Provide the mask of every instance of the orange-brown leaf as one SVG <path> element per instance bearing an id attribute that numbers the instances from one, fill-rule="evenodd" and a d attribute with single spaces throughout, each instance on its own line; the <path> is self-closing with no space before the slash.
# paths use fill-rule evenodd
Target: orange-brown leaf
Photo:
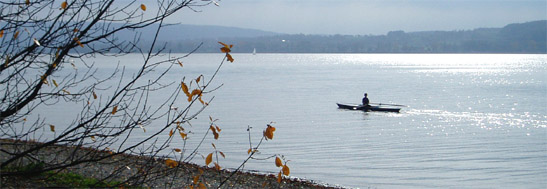
<path id="1" fill-rule="evenodd" d="M 281 170 L 278 174 L 277 182 L 280 183 L 281 183 L 282 177 L 281 172 Z"/>
<path id="2" fill-rule="evenodd" d="M 249 155 L 252 151 L 252 148 L 249 148 L 247 152 Z"/>
<path id="3" fill-rule="evenodd" d="M 182 67 L 183 67 L 183 65 L 181 61 L 177 60 L 179 65 Z"/>
<path id="4" fill-rule="evenodd" d="M 172 136 L 174 132 L 173 133 L 173 129 L 172 128 L 169 134 L 170 138 Z"/>
<path id="5" fill-rule="evenodd" d="M 170 159 L 166 159 L 165 162 L 165 163 L 169 168 L 173 168 L 178 166 L 178 162 Z"/>
<path id="6" fill-rule="evenodd" d="M 189 97 L 191 96 L 189 92 L 189 90 L 187 86 L 184 82 L 181 82 L 181 87 L 184 93 Z"/>
<path id="7" fill-rule="evenodd" d="M 192 97 L 197 95 L 200 96 L 201 96 L 202 92 L 202 91 L 198 89 L 194 89 L 191 94 Z"/>
<path id="8" fill-rule="evenodd" d="M 226 54 L 227 59 L 228 61 L 233 63 L 234 61 L 233 56 L 232 58 L 231 54 Z"/>
<path id="9" fill-rule="evenodd" d="M 112 114 L 111 112 L 112 115 L 116 114 L 118 107 L 119 106 L 114 106 L 112 110 Z"/>
<path id="10" fill-rule="evenodd" d="M 97 96 L 95 92 L 91 93 L 93 94 L 93 98 L 96 99 L 97 99 Z"/>
<path id="11" fill-rule="evenodd" d="M 212 161 L 212 157 L 213 153 L 210 153 L 206 158 L 205 162 L 206 164 L 207 167 Z"/>
<path id="12" fill-rule="evenodd" d="M 284 175 L 289 176 L 290 172 L 290 171 L 289 167 L 285 164 L 286 165 L 283 165 L 282 171 Z"/>
<path id="13" fill-rule="evenodd" d="M 19 33 L 19 31 L 16 31 L 16 32 L 13 37 L 14 38 L 16 39 L 18 37 Z"/>
<path id="14" fill-rule="evenodd" d="M 193 177 L 193 183 L 196 184 L 198 183 L 200 176 L 201 175 L 197 175 Z"/>
<path id="15" fill-rule="evenodd" d="M 76 42 L 80 47 L 84 47 L 84 46 L 76 36 L 74 39 L 75 42 L 76 40 Z"/>
<path id="16" fill-rule="evenodd" d="M 146 6 L 143 4 L 140 5 L 141 10 L 146 11 Z"/>
<path id="17" fill-rule="evenodd" d="M 66 9 L 68 4 L 67 3 L 65 0 L 63 3 L 62 1 L 61 7 L 62 9 Z"/>
<path id="18" fill-rule="evenodd" d="M 215 163 L 214 162 L 215 168 L 218 172 L 219 171 L 221 170 L 221 166 L 219 164 Z"/>
<path id="19" fill-rule="evenodd" d="M 220 155 L 224 158 L 225 158 L 225 154 L 223 152 L 219 151 Z"/>
<path id="20" fill-rule="evenodd" d="M 276 128 L 270 125 L 268 125 L 264 133 L 264 136 L 268 139 L 273 139 L 275 129 Z"/>
<path id="21" fill-rule="evenodd" d="M 278 157 L 277 156 L 275 160 L 275 164 L 278 168 L 279 167 L 283 166 L 282 160 Z"/>
<path id="22" fill-rule="evenodd" d="M 200 182 L 199 185 L 199 189 L 206 189 L 206 186 L 204 184 Z"/>
<path id="23" fill-rule="evenodd" d="M 185 140 L 187 139 L 187 134 L 183 132 L 179 132 L 181 136 L 182 139 Z"/>
<path id="24" fill-rule="evenodd" d="M 221 129 L 217 126 L 215 126 L 216 130 L 219 132 L 221 132 Z"/>
<path id="25" fill-rule="evenodd" d="M 213 143 L 211 143 L 214 149 L 216 149 L 216 145 Z"/>
<path id="26" fill-rule="evenodd" d="M 213 132 L 214 138 L 216 140 L 218 140 L 219 136 L 220 135 L 216 132 Z"/>
<path id="27" fill-rule="evenodd" d="M 53 132 L 55 132 L 55 126 L 50 124 L 49 127 L 50 125 L 50 130 Z"/>
<path id="28" fill-rule="evenodd" d="M 5 30 L 0 30 L 0 38 L 3 37 L 4 31 Z"/>
<path id="29" fill-rule="evenodd" d="M 182 150 L 178 148 L 173 149 L 175 150 L 173 151 L 178 152 L 180 153 Z"/>

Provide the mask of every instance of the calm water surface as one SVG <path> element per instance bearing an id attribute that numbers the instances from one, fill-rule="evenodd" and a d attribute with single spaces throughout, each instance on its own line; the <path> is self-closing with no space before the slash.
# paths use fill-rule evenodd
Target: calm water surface
<path id="1" fill-rule="evenodd" d="M 215 96 L 211 106 L 193 123 L 190 146 L 196 143 L 209 124 L 209 116 L 220 119 L 217 123 L 222 129 L 220 141 L 212 141 L 228 158 L 220 160 L 220 164 L 229 168 L 236 168 L 246 156 L 249 147 L 247 127 L 251 127 L 253 142 L 257 143 L 266 124 L 272 122 L 277 128 L 274 139 L 263 144 L 258 159 L 277 154 L 284 155 L 291 170 L 291 176 L 347 187 L 378 188 L 547 188 L 547 55 L 428 54 L 233 54 L 236 61 L 225 65 L 213 85 L 222 87 L 205 98 Z M 195 54 L 183 60 L 185 67 L 167 75 L 176 83 L 184 77 L 195 78 L 201 74 L 210 77 L 223 54 Z M 339 110 L 336 102 L 359 103 L 365 91 L 372 102 L 391 103 L 408 105 L 399 113 L 382 113 Z M 244 169 L 277 173 L 273 158 L 263 161 L 252 161 Z M 205 154 L 213 150 L 209 144 L 200 150 Z M 181 146 L 182 142 L 175 142 L 172 147 Z M 204 164 L 200 156 L 195 162 Z M 153 98 L 160 100 L 165 97 L 159 95 Z"/>

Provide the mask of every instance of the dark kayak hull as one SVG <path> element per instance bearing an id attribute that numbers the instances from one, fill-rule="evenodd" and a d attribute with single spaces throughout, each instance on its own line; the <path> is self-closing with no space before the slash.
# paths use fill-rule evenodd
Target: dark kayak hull
<path id="1" fill-rule="evenodd" d="M 360 105 L 344 104 L 337 103 L 338 107 L 341 109 L 356 110 L 369 111 L 373 111 L 392 112 L 399 112 L 400 110 L 400 108 L 392 108 L 376 106 L 364 106 Z"/>

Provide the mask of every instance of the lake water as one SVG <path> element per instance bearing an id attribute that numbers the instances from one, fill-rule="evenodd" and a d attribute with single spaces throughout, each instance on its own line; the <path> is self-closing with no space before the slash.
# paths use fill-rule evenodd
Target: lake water
<path id="1" fill-rule="evenodd" d="M 277 154 L 283 155 L 288 161 L 292 176 L 345 187 L 374 188 L 547 188 L 547 55 L 458 54 L 234 54 L 235 62 L 224 65 L 212 86 L 224 85 L 212 94 L 206 94 L 205 100 L 215 96 L 211 104 L 191 125 L 190 145 L 199 142 L 204 131 L 208 128 L 209 116 L 220 119 L 216 122 L 223 130 L 218 141 L 206 139 L 206 144 L 213 142 L 228 157 L 219 160 L 222 167 L 236 168 L 246 156 L 249 148 L 247 126 L 252 127 L 253 144 L 257 143 L 266 125 L 271 122 L 277 128 L 274 139 L 263 144 L 257 159 Z M 178 84 L 184 76 L 195 78 L 200 75 L 210 76 L 222 58 L 223 54 L 194 54 L 183 60 L 184 67 L 169 73 L 167 78 Z M 393 103 L 407 105 L 398 113 L 367 112 L 342 110 L 337 108 L 336 102 L 359 103 L 365 91 L 369 94 L 369 101 L 379 103 Z M 249 162 L 244 169 L 275 173 L 279 171 L 272 159 Z M 205 145 L 200 151 L 206 155 L 213 150 L 211 145 Z M 99 67 L 107 68 L 111 64 L 99 64 L 106 61 L 99 58 L 96 62 Z M 174 140 L 173 147 L 182 146 L 182 141 Z M 160 100 L 168 97 L 158 93 L 154 98 Z M 200 156 L 193 161 L 203 165 L 203 160 Z M 132 60 L 131 56 L 121 61 Z"/>

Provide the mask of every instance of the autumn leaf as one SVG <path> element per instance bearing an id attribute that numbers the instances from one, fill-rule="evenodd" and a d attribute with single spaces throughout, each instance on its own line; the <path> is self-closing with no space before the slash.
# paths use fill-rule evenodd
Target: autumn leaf
<path id="1" fill-rule="evenodd" d="M 232 56 L 230 55 L 232 54 L 226 54 L 227 59 L 228 61 L 233 63 L 234 60 Z"/>
<path id="2" fill-rule="evenodd" d="M 220 42 L 217 42 L 222 45 L 224 46 L 220 49 L 222 51 L 220 52 L 227 53 L 231 52 L 231 47 L 232 49 L 233 45 L 228 45 L 224 43 Z"/>
<path id="3" fill-rule="evenodd" d="M 280 183 L 281 183 L 282 178 L 281 171 L 278 173 L 277 182 Z"/>
<path id="4" fill-rule="evenodd" d="M 174 151 L 180 153 L 182 150 L 178 148 L 175 148 Z"/>
<path id="5" fill-rule="evenodd" d="M 66 9 L 67 7 L 67 3 L 65 0 L 61 5 L 62 10 L 63 9 Z"/>
<path id="6" fill-rule="evenodd" d="M 198 183 L 200 176 L 201 175 L 197 175 L 193 177 L 193 183 L 196 184 Z"/>
<path id="7" fill-rule="evenodd" d="M 165 162 L 165 163 L 169 168 L 173 168 L 178 166 L 178 162 L 170 159 L 166 159 Z"/>
<path id="8" fill-rule="evenodd" d="M 215 163 L 214 162 L 215 168 L 218 172 L 219 171 L 221 170 L 221 166 L 219 164 Z"/>
<path id="9" fill-rule="evenodd" d="M 79 32 L 79 29 L 76 28 L 74 29 L 73 30 L 74 33 Z"/>
<path id="10" fill-rule="evenodd" d="M 278 157 L 276 157 L 275 162 L 276 166 L 279 167 L 283 166 L 282 160 Z"/>
<path id="11" fill-rule="evenodd" d="M 19 31 L 18 31 L 14 34 L 13 38 L 16 39 L 18 37 L 19 33 Z"/>
<path id="12" fill-rule="evenodd" d="M 91 141 L 96 141 L 96 138 L 93 136 L 89 137 L 93 140 Z"/>
<path id="13" fill-rule="evenodd" d="M 207 167 L 212 161 L 212 157 L 213 153 L 210 153 L 206 158 L 205 162 L 206 164 Z"/>
<path id="14" fill-rule="evenodd" d="M 214 149 L 216 149 L 216 145 L 213 143 L 211 143 Z"/>
<path id="15" fill-rule="evenodd" d="M 4 30 L 0 30 L 0 38 L 3 37 L 4 33 Z"/>
<path id="16" fill-rule="evenodd" d="M 290 171 L 289 167 L 285 164 L 286 165 L 283 165 L 282 171 L 284 175 L 289 176 L 290 172 Z"/>
<path id="17" fill-rule="evenodd" d="M 95 92 L 92 93 L 94 99 L 97 99 L 97 96 Z"/>
<path id="18" fill-rule="evenodd" d="M 221 132 L 221 129 L 217 126 L 215 126 L 216 130 L 219 132 Z"/>
<path id="19" fill-rule="evenodd" d="M 70 92 L 64 89 L 62 89 L 62 91 L 69 95 L 72 94 Z"/>
<path id="20" fill-rule="evenodd" d="M 252 148 L 249 148 L 247 152 L 249 155 L 252 151 Z"/>
<path id="21" fill-rule="evenodd" d="M 172 136 L 174 132 L 173 133 L 173 129 L 172 128 L 169 134 L 170 138 Z"/>
<path id="22" fill-rule="evenodd" d="M 220 155 L 224 158 L 225 158 L 225 154 L 223 152 L 219 151 Z"/>
<path id="23" fill-rule="evenodd" d="M 50 130 L 53 132 L 55 132 L 55 126 L 50 124 L 49 127 L 50 125 Z"/>
<path id="24" fill-rule="evenodd" d="M 146 11 L 146 6 L 143 4 L 140 5 L 141 10 Z"/>
<path id="25" fill-rule="evenodd" d="M 56 81 L 56 80 L 53 79 L 52 81 L 56 88 L 57 86 L 58 88 L 58 85 Z"/>
<path id="26" fill-rule="evenodd" d="M 30 3 L 30 0 L 26 0 L 25 3 L 27 5 L 31 4 Z"/>
<path id="27" fill-rule="evenodd" d="M 76 40 L 76 42 L 80 47 L 84 47 L 84 45 L 80 42 L 79 38 L 75 37 L 74 40 L 75 42 Z"/>
<path id="28" fill-rule="evenodd" d="M 268 139 L 273 139 L 275 129 L 276 128 L 270 125 L 268 125 L 266 130 L 264 132 L 264 136 Z"/>
<path id="29" fill-rule="evenodd" d="M 203 183 L 199 183 L 199 189 L 206 189 L 206 187 Z"/>
<path id="30" fill-rule="evenodd" d="M 177 60 L 179 65 L 182 67 L 183 67 L 183 65 L 181 61 Z"/>
<path id="31" fill-rule="evenodd" d="M 198 89 L 194 89 L 191 94 L 192 97 L 197 95 L 200 96 L 202 95 L 202 91 Z"/>
<path id="32" fill-rule="evenodd" d="M 112 110 L 112 113 L 111 114 L 113 115 L 117 112 L 118 106 L 114 106 Z"/>
<path id="33" fill-rule="evenodd" d="M 183 82 L 181 82 L 181 87 L 183 91 L 187 96 L 191 96 L 189 92 L 188 86 Z"/>
<path id="34" fill-rule="evenodd" d="M 183 132 L 179 132 L 179 134 L 180 134 L 182 139 L 185 140 L 187 139 L 187 134 Z"/>

